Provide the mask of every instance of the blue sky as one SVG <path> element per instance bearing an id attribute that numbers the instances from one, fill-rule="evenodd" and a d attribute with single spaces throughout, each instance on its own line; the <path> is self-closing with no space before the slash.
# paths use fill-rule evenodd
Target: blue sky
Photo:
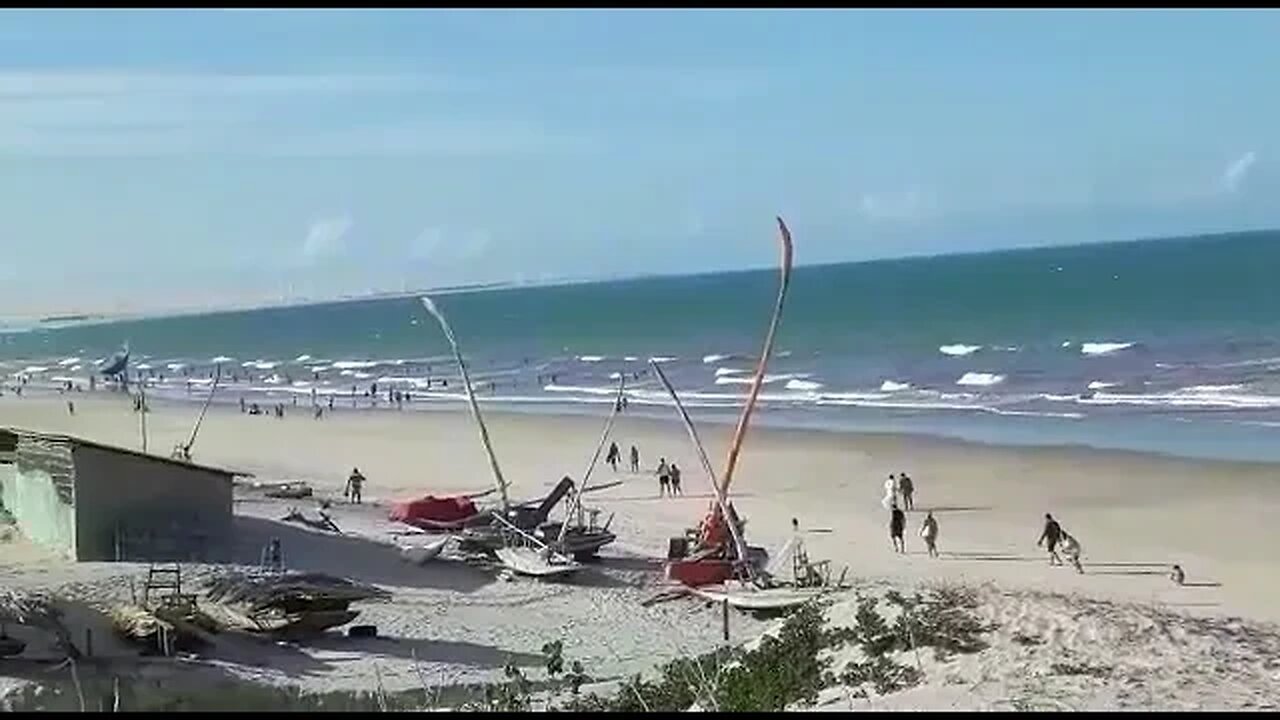
<path id="1" fill-rule="evenodd" d="M 602 11 L 6 12 L 0 25 L 0 316 L 72 310 L 139 311 L 459 283 L 702 271 L 766 265 L 774 260 L 772 215 L 783 213 L 794 229 L 801 263 L 1279 226 L 1280 12 Z"/>

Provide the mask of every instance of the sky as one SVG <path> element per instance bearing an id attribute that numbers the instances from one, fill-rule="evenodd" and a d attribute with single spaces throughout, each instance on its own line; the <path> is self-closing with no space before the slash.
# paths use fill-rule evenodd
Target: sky
<path id="1" fill-rule="evenodd" d="M 522 282 L 724 270 L 771 265 L 776 251 L 773 216 L 785 216 L 795 236 L 799 264 L 1262 228 L 1280 226 L 1280 93 L 1280 13 L 1273 11 L 154 11 L 5 11 L 0 19 L 0 318 L 59 312 L 133 312 L 222 306 L 477 282 Z"/>

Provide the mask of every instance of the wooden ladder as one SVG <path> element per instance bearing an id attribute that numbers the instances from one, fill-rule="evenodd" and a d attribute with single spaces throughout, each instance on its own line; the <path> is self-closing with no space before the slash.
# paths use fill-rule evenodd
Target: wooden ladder
<path id="1" fill-rule="evenodd" d="M 159 565 L 153 562 L 149 567 L 147 580 L 143 590 L 143 606 L 150 606 L 151 591 L 170 591 L 159 596 L 161 600 L 176 597 L 181 597 L 181 569 L 178 563 Z"/>

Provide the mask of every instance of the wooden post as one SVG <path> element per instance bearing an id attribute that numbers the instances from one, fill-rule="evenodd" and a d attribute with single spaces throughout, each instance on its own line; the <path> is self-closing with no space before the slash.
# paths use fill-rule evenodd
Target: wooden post
<path id="1" fill-rule="evenodd" d="M 730 606 L 726 598 L 726 600 L 722 602 L 722 625 L 723 641 L 727 644 L 730 640 L 729 624 L 730 610 Z"/>

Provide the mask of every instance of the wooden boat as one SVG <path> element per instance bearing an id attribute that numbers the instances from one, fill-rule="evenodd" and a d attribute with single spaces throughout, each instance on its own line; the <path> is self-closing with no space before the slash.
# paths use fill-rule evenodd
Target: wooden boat
<path id="1" fill-rule="evenodd" d="M 690 590 L 695 596 L 717 603 L 727 603 L 732 607 L 746 611 L 780 611 L 794 608 L 834 592 L 833 588 L 819 587 L 795 587 L 789 586 L 761 587 L 729 581 L 721 584 L 694 588 Z"/>
<path id="2" fill-rule="evenodd" d="M 667 379 L 659 364 L 651 361 L 655 373 L 672 398 L 678 413 L 694 445 L 712 488 L 714 499 L 699 528 L 685 532 L 685 536 L 672 539 L 667 573 L 669 578 L 690 586 L 696 586 L 726 581 L 730 578 L 754 579 L 763 570 L 759 559 L 768 557 L 762 548 L 749 548 L 742 539 L 744 523 L 739 519 L 728 499 L 728 494 L 743 442 L 762 387 L 780 322 L 791 275 L 793 252 L 791 234 L 780 216 L 778 222 L 781 259 L 779 287 L 772 316 L 748 397 L 744 405 L 731 442 L 724 474 L 718 480 L 697 434 L 696 430 L 675 389 Z"/>
<path id="3" fill-rule="evenodd" d="M 228 573 L 211 579 L 207 584 L 206 595 L 209 605 L 205 612 L 221 626 L 251 632 L 290 637 L 313 635 L 350 622 L 359 615 L 359 611 L 350 609 L 350 603 L 389 598 L 389 593 L 382 588 L 320 573 L 253 574 L 242 573 Z"/>

